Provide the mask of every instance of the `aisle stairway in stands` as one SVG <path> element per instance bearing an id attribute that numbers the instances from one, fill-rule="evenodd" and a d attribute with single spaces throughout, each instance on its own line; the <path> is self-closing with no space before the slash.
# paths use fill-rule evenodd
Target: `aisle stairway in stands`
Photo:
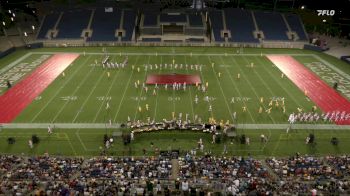
<path id="1" fill-rule="evenodd" d="M 92 10 L 92 12 L 90 16 L 89 22 L 87 28 L 88 29 L 92 28 L 91 27 L 92 21 L 94 17 L 95 13 L 95 10 Z"/>
<path id="2" fill-rule="evenodd" d="M 179 163 L 178 159 L 172 159 L 171 164 L 172 162 L 172 171 L 171 176 L 173 180 L 174 178 L 174 180 L 178 178 L 179 172 Z"/>

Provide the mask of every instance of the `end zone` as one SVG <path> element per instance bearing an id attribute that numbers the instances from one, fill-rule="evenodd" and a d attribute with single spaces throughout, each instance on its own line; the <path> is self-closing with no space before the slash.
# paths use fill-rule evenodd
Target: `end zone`
<path id="1" fill-rule="evenodd" d="M 61 73 L 80 55 L 76 54 L 58 54 L 54 55 L 37 68 L 29 75 L 3 94 L 0 98 L 0 106 L 1 104 L 0 113 L 0 123 L 9 123 L 15 119 L 38 95 L 40 95 Z"/>

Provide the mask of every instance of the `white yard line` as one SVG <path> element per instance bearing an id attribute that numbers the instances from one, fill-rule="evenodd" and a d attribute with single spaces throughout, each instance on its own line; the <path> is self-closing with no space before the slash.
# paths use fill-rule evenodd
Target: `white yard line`
<path id="1" fill-rule="evenodd" d="M 276 85 L 277 83 L 281 88 L 284 91 L 290 96 L 288 97 L 291 97 L 294 103 L 298 106 L 300 105 L 296 99 L 289 91 L 285 90 L 285 89 L 278 81 L 269 71 L 269 70 L 266 69 L 265 66 L 262 66 L 263 68 L 271 77 L 272 79 L 276 81 Z M 264 64 L 257 56 L 256 58 L 259 62 L 262 65 Z"/>
<path id="2" fill-rule="evenodd" d="M 80 131 L 80 129 L 78 129 L 75 133 L 75 134 L 77 137 L 80 143 L 84 149 L 85 151 L 90 152 L 96 151 L 98 150 L 88 149 L 85 144 L 82 140 L 79 133 Z"/>
<path id="3" fill-rule="evenodd" d="M 153 119 L 156 119 L 157 110 L 158 104 L 158 100 L 159 90 L 157 90 L 156 101 L 154 109 L 155 107 L 154 111 L 155 109 Z M 161 65 L 163 62 L 163 58 L 161 55 L 161 63 L 160 61 Z M 160 67 L 158 73 L 159 75 L 160 73 Z"/>
<path id="4" fill-rule="evenodd" d="M 204 82 L 204 74 L 203 76 L 202 72 L 200 72 L 201 78 L 203 80 L 202 83 L 203 81 L 202 85 Z M 210 101 L 209 99 L 207 106 L 209 106 L 206 108 L 210 108 L 209 107 L 211 104 L 210 105 Z M 196 61 L 199 66 L 201 63 L 200 64 L 197 57 L 196 60 Z M 204 65 L 203 63 L 204 66 L 202 70 L 204 70 L 206 66 L 212 66 L 210 65 Z M 208 88 L 205 93 L 206 96 L 208 96 Z M 212 110 L 211 113 L 211 117 L 214 117 L 213 112 Z"/>
<path id="5" fill-rule="evenodd" d="M 188 90 L 190 94 L 190 101 L 192 113 L 192 118 L 194 123 L 195 119 L 195 117 L 193 116 L 195 116 L 194 112 L 193 101 L 194 101 L 192 97 L 192 93 L 191 93 L 193 85 L 192 87 L 192 85 L 190 86 L 189 84 L 188 89 Z M 185 64 L 187 64 L 187 56 L 185 56 Z M 189 74 L 188 69 L 186 71 L 187 74 Z"/>
<path id="6" fill-rule="evenodd" d="M 86 152 L 87 150 L 87 149 L 81 138 L 79 134 L 80 129 L 78 129 L 75 133 L 78 139 L 83 147 Z"/>
<path id="7" fill-rule="evenodd" d="M 91 96 L 100 82 L 104 75 L 105 75 L 106 71 L 107 70 L 104 70 L 98 80 L 93 87 L 88 96 L 84 101 L 83 103 L 76 114 L 72 122 L 73 123 L 75 122 L 82 110 L 85 106 Z"/>
<path id="8" fill-rule="evenodd" d="M 279 135 L 279 138 L 274 148 L 273 149 L 272 154 L 271 152 L 272 157 L 275 153 L 275 152 L 279 146 L 281 139 L 281 135 Z"/>
<path id="9" fill-rule="evenodd" d="M 141 91 L 139 95 L 139 100 L 138 98 L 137 106 L 135 112 L 134 119 L 134 123 L 136 120 L 138 110 L 138 108 L 140 105 L 141 96 L 142 96 L 144 90 L 143 87 L 140 86 L 140 91 Z M 148 58 L 147 65 L 148 65 L 150 60 L 150 56 L 148 56 Z M 144 79 L 147 75 L 147 71 L 146 69 L 144 76 Z"/>
<path id="10" fill-rule="evenodd" d="M 57 98 L 57 96 L 61 91 L 62 89 L 66 87 L 66 86 L 70 81 L 70 80 L 74 78 L 74 76 L 78 73 L 80 69 L 84 67 L 85 63 L 88 61 L 91 56 L 89 56 L 84 62 L 84 63 L 80 65 L 80 67 L 76 70 L 75 70 L 73 74 L 72 73 L 68 79 L 67 78 L 64 84 L 59 87 L 53 96 L 51 96 L 51 99 L 43 106 L 45 107 L 41 107 L 41 108 L 37 114 L 32 118 L 31 122 L 34 122 L 36 118 L 40 115 L 42 111 L 44 111 L 51 102 L 56 98 Z"/>
<path id="11" fill-rule="evenodd" d="M 131 73 L 128 81 L 126 86 L 125 87 L 122 98 L 120 102 L 116 113 L 113 119 L 113 121 L 114 123 L 120 111 L 121 106 L 123 101 L 125 97 L 126 91 L 128 90 L 130 82 L 134 72 L 134 70 L 132 70 L 132 73 Z M 138 61 L 140 57 L 140 56 L 138 56 L 135 62 L 136 65 Z"/>
<path id="12" fill-rule="evenodd" d="M 257 99 L 259 99 L 259 98 L 258 94 L 253 86 L 250 82 L 245 76 L 244 73 L 241 77 L 245 79 L 250 87 L 253 91 Z M 265 87 L 267 87 L 270 92 L 271 95 L 273 95 L 272 91 L 271 90 L 267 84 L 266 86 L 266 84 L 259 75 L 258 73 L 257 75 L 259 78 L 263 83 Z M 242 73 L 244 72 L 243 71 L 240 67 L 235 59 L 231 57 L 232 60 L 234 61 L 241 73 Z M 271 119 L 273 123 L 276 123 L 273 118 L 269 115 L 268 115 L 270 119 Z M 250 63 L 247 60 L 243 57 L 246 62 L 246 63 Z M 266 108 L 263 104 L 264 110 L 266 110 Z"/>
<path id="13" fill-rule="evenodd" d="M 72 150 L 73 150 L 75 157 L 77 155 L 76 150 L 72 144 L 72 143 L 69 137 L 66 133 L 64 133 L 66 137 L 66 138 L 68 141 Z"/>
<path id="14" fill-rule="evenodd" d="M 235 88 L 238 93 L 241 98 L 242 96 L 242 94 L 239 89 L 236 85 L 232 77 L 230 72 L 229 72 L 227 68 L 225 68 L 225 69 L 228 74 L 231 81 L 231 82 Z M 250 111 L 251 110 L 247 110 L 247 111 L 253 122 L 255 122 L 255 121 Z M 225 64 L 224 59 L 223 61 L 222 57 L 220 57 L 221 62 L 224 64 Z M 246 108 L 246 105 L 244 101 L 244 105 Z M 232 116 L 232 112 L 230 115 Z M 235 122 L 234 120 L 233 122 Z"/>
<path id="15" fill-rule="evenodd" d="M 215 70 L 213 66 L 211 66 L 213 72 L 217 82 L 218 83 L 222 94 L 226 105 L 228 110 L 229 110 L 229 114 L 232 120 L 233 123 L 235 120 L 233 116 L 233 114 L 231 110 L 227 101 L 227 99 L 223 91 L 222 87 L 218 78 Z M 210 57 L 209 55 L 208 57 L 210 64 L 213 62 Z"/>
<path id="16" fill-rule="evenodd" d="M 94 71 L 96 67 L 95 66 L 89 70 L 88 74 L 86 74 L 84 78 L 81 81 L 78 86 L 76 86 L 71 96 L 76 94 L 80 88 L 85 82 L 89 77 L 92 72 L 93 74 L 93 69 Z M 68 103 L 69 102 L 71 101 L 67 100 L 61 108 L 56 114 L 51 122 L 54 123 L 58 117 L 62 112 L 65 108 Z M 86 66 L 86 63 L 84 63 L 83 66 Z M 88 59 L 90 57 L 89 55 Z"/>
<path id="17" fill-rule="evenodd" d="M 109 88 L 105 96 L 106 97 L 108 97 L 112 88 L 114 85 L 116 81 L 116 80 L 118 77 L 121 69 L 119 69 L 117 73 L 117 75 L 116 73 L 111 84 L 109 87 Z M 99 108 L 99 109 L 96 114 L 93 121 L 95 123 L 99 114 L 101 110 L 105 104 L 104 104 L 106 100 L 103 100 Z"/>

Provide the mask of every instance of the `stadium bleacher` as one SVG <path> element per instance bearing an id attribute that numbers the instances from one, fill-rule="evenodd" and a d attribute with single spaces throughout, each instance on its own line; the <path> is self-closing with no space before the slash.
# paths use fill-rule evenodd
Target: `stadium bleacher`
<path id="1" fill-rule="evenodd" d="M 188 14 L 189 21 L 189 25 L 193 27 L 201 27 L 203 26 L 203 22 L 202 15 L 200 14 Z"/>
<path id="2" fill-rule="evenodd" d="M 185 40 L 188 42 L 196 42 L 200 43 L 201 42 L 205 42 L 205 40 L 201 38 L 189 38 Z"/>
<path id="3" fill-rule="evenodd" d="M 142 38 L 142 42 L 161 42 L 161 38 Z"/>
<path id="4" fill-rule="evenodd" d="M 132 10 L 124 10 L 124 14 L 123 29 L 125 30 L 125 34 L 123 38 L 120 40 L 125 41 L 131 41 L 132 39 L 133 33 L 135 28 L 136 18 L 136 13 Z"/>
<path id="5" fill-rule="evenodd" d="M 157 13 L 149 12 L 145 12 L 143 13 L 144 15 L 144 19 L 143 26 L 149 27 L 158 26 L 158 15 Z"/>
<path id="6" fill-rule="evenodd" d="M 217 157 L 208 155 L 204 156 L 195 156 L 192 152 L 175 159 L 161 155 L 153 157 L 111 157 L 105 156 L 88 158 L 43 156 L 25 157 L 10 155 L 0 155 L 0 178 L 0 195 L 24 195 L 34 192 L 38 195 L 127 195 L 142 195 L 149 194 L 172 195 L 189 194 L 196 195 L 196 193 L 207 194 L 236 195 L 291 195 L 298 194 L 309 195 L 316 192 L 321 195 L 346 195 L 350 194 L 349 168 L 349 156 L 337 156 L 317 157 L 296 155 L 288 158 L 268 158 L 264 160 L 258 160 L 251 157 Z"/>
<path id="7" fill-rule="evenodd" d="M 228 41 L 235 42 L 258 42 L 258 40 L 254 38 L 253 32 L 255 29 L 253 22 L 252 16 L 250 11 L 243 10 L 239 9 L 226 9 L 225 12 L 225 17 L 226 21 L 227 29 L 231 31 L 231 37 Z"/>
<path id="8" fill-rule="evenodd" d="M 129 42 L 138 39 L 143 42 L 160 42 L 161 37 L 149 38 L 147 35 L 163 35 L 162 26 L 171 24 L 184 25 L 184 29 L 182 33 L 178 27 L 179 34 L 183 33 L 187 36 L 193 35 L 194 37 L 183 38 L 184 42 L 207 42 L 202 38 L 198 39 L 194 36 L 205 36 L 206 26 L 201 13 L 162 13 L 146 11 L 142 13 L 142 15 L 140 35 L 146 35 L 145 40 L 142 36 L 133 38 L 137 20 L 136 12 L 132 10 L 122 10 L 114 8 L 112 12 L 106 12 L 102 7 L 95 10 L 91 22 L 90 29 L 87 29 L 92 31 L 86 41 L 104 41 L 102 42 L 111 41 L 115 42 L 119 40 Z M 211 42 L 219 42 L 244 43 L 260 43 L 259 39 L 255 35 L 259 30 L 263 32 L 263 39 L 270 41 L 291 41 L 286 33 L 295 32 L 298 36 L 300 41 L 307 41 L 307 36 L 304 30 L 303 25 L 298 15 L 266 12 L 245 10 L 237 8 L 228 8 L 223 10 L 215 10 L 209 11 L 209 17 L 213 39 Z M 92 10 L 73 10 L 63 12 L 63 16 L 59 19 L 60 13 L 54 13 L 46 16 L 39 33 L 37 39 L 44 39 L 48 31 L 53 29 L 58 20 L 60 20 L 57 26 L 58 34 L 52 39 L 80 39 L 83 30 L 87 28 Z M 123 33 L 121 38 L 116 35 L 117 30 Z M 172 30 L 167 27 L 167 31 Z"/>
<path id="9" fill-rule="evenodd" d="M 211 24 L 212 29 L 215 41 L 218 42 L 225 42 L 225 40 L 222 36 L 221 38 L 221 30 L 225 29 L 224 28 L 222 18 L 222 11 L 211 11 L 209 13 Z"/>
<path id="10" fill-rule="evenodd" d="M 47 37 L 46 36 L 49 30 L 54 28 L 55 25 L 57 20 L 58 20 L 60 13 L 53 13 L 46 15 L 46 17 L 45 17 L 37 37 L 37 39 L 47 39 Z"/>
<path id="11" fill-rule="evenodd" d="M 276 13 L 267 12 L 255 11 L 254 13 L 257 24 L 260 30 L 264 31 L 265 40 L 270 40 L 285 41 L 289 40 L 287 34 L 288 30 L 286 25 L 283 19 L 281 14 L 276 12 Z"/>
<path id="12" fill-rule="evenodd" d="M 92 20 L 91 27 L 89 27 L 93 30 L 92 35 L 88 40 L 89 41 L 118 41 L 118 37 L 114 36 L 116 31 L 120 26 L 121 10 L 116 9 L 114 8 L 112 12 L 107 12 L 106 13 L 104 9 L 96 9 L 95 12 L 94 16 Z"/>
<path id="13" fill-rule="evenodd" d="M 175 13 L 176 14 L 168 13 L 163 13 L 161 14 L 160 15 L 160 22 L 163 23 L 186 23 L 187 21 L 186 15 L 185 14 Z"/>
<path id="14" fill-rule="evenodd" d="M 58 33 L 56 37 L 56 39 L 77 39 L 81 38 L 82 31 L 87 28 L 91 13 L 91 10 L 72 10 L 64 12 L 64 13 L 58 25 L 57 30 L 58 28 Z"/>
<path id="15" fill-rule="evenodd" d="M 285 17 L 292 31 L 294 31 L 298 34 L 299 38 L 299 40 L 302 40 L 307 41 L 308 39 L 303 27 L 303 25 L 298 15 L 292 14 L 285 14 Z"/>

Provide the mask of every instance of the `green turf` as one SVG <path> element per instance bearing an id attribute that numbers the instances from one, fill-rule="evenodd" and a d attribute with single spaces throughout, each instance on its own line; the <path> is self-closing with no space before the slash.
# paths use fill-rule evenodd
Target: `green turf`
<path id="1" fill-rule="evenodd" d="M 196 114 L 204 120 L 213 117 L 218 120 L 233 121 L 232 114 L 237 111 L 237 123 L 286 123 L 288 114 L 295 111 L 298 107 L 310 112 L 313 105 L 297 87 L 285 77 L 281 78 L 281 72 L 264 56 L 211 56 L 181 55 L 177 56 L 169 55 L 137 55 L 129 56 L 129 67 L 122 70 L 109 70 L 111 77 L 107 78 L 107 71 L 101 67 L 91 66 L 97 58 L 99 62 L 103 55 L 81 55 L 65 72 L 66 77 L 60 77 L 46 89 L 44 93 L 25 110 L 21 114 L 15 122 L 41 122 L 64 123 L 104 123 L 110 119 L 114 122 L 125 122 L 128 116 L 132 119 L 138 119 L 145 120 L 149 117 L 158 121 L 164 118 L 170 118 L 172 113 L 188 113 L 192 119 Z M 191 86 L 185 91 L 173 91 L 160 88 L 156 97 L 152 95 L 153 85 L 147 93 L 140 88 L 136 89 L 133 84 L 137 81 L 144 82 L 148 74 L 154 74 L 168 73 L 199 74 L 203 83 L 208 82 L 209 86 L 208 92 L 204 93 L 197 90 L 195 86 Z M 170 68 L 159 70 L 149 70 L 145 73 L 143 64 L 170 64 L 174 58 L 176 64 L 204 64 L 202 72 L 189 69 L 175 70 Z M 286 114 L 282 112 L 281 100 L 276 107 L 275 101 L 269 106 L 270 101 L 275 98 L 285 98 Z M 126 56 L 110 55 L 113 61 L 122 61 Z M 106 99 L 110 99 L 111 110 L 105 110 Z M 201 100 L 197 106 L 194 102 L 195 94 Z M 203 101 L 205 96 L 212 98 L 210 103 Z M 138 107 L 143 107 L 144 113 L 137 112 Z M 213 112 L 208 112 L 209 104 L 213 106 Z M 257 112 L 261 106 L 264 111 L 261 115 Z M 272 107 L 271 114 L 264 113 L 270 107 Z M 150 107 L 150 111 L 144 111 L 147 103 Z M 254 68 L 249 67 L 250 63 L 254 63 Z M 64 101 L 64 96 L 72 100 Z M 243 107 L 247 107 L 247 112 L 243 112 Z M 141 71 L 137 72 L 136 67 L 140 67 Z M 265 102 L 260 103 L 261 96 Z M 130 69 L 135 64 L 135 70 Z M 239 73 L 240 79 L 236 78 Z"/>
<path id="2" fill-rule="evenodd" d="M 171 112 L 187 114 L 192 120 L 196 114 L 205 121 L 210 117 L 214 117 L 218 121 L 233 121 L 231 113 L 237 112 L 237 118 L 234 123 L 241 124 L 274 124 L 287 123 L 288 114 L 296 111 L 297 107 L 309 112 L 314 104 L 289 80 L 285 77 L 281 79 L 281 72 L 266 58 L 265 54 L 307 54 L 311 56 L 293 56 L 300 62 L 305 64 L 320 60 L 311 55 L 316 55 L 346 73 L 350 73 L 350 68 L 345 63 L 327 55 L 310 51 L 295 49 L 263 49 L 251 48 L 243 49 L 243 54 L 257 54 L 253 56 L 238 55 L 239 49 L 233 48 L 211 47 L 112 47 L 107 49 L 113 61 L 123 62 L 126 53 L 139 53 L 135 55 L 129 55 L 129 67 L 121 70 L 109 70 L 111 77 L 107 78 L 107 71 L 98 66 L 93 66 L 95 60 L 99 61 L 103 58 L 103 54 L 90 54 L 82 55 L 65 70 L 65 77 L 60 76 L 35 100 L 15 119 L 14 123 L 105 123 L 110 119 L 114 122 L 122 123 L 126 121 L 128 116 L 133 120 L 145 120 L 149 117 L 158 121 L 171 118 Z M 20 130 L 8 129 L 0 131 L 0 153 L 11 153 L 40 154 L 47 151 L 53 154 L 72 155 L 98 155 L 104 133 L 112 134 L 113 130 L 94 130 L 78 129 L 55 130 L 55 134 L 48 136 L 46 130 Z M 239 130 L 240 134 L 245 134 L 251 137 L 251 145 L 247 146 L 226 141 L 230 154 L 239 155 L 270 156 L 285 156 L 297 152 L 311 154 L 335 154 L 348 153 L 350 149 L 348 145 L 350 136 L 346 131 L 315 131 L 318 144 L 314 147 L 306 146 L 303 141 L 310 131 L 301 131 L 287 135 L 283 130 Z M 170 148 L 184 150 L 189 150 L 196 146 L 196 141 L 201 137 L 205 140 L 206 148 L 217 154 L 222 153 L 223 145 L 210 144 L 211 136 L 203 133 L 181 132 L 159 132 L 140 135 L 130 146 L 125 147 L 119 138 L 109 153 L 116 155 L 126 155 L 130 153 L 134 155 L 141 155 L 143 147 L 150 151 L 150 143 L 152 142 L 163 150 Z M 176 91 L 160 89 L 156 96 L 152 95 L 153 87 L 146 93 L 134 87 L 134 83 L 139 79 L 142 84 L 148 74 L 174 73 L 199 74 L 204 83 L 208 82 L 209 90 L 205 93 L 200 92 L 193 86 L 184 91 Z M 19 58 L 28 52 L 35 52 L 24 61 L 32 61 L 44 52 L 92 52 L 101 53 L 101 47 L 91 47 L 87 48 L 45 48 L 33 50 L 21 50 L 1 60 L 3 66 Z M 174 58 L 176 64 L 204 64 L 202 72 L 194 70 L 178 69 L 149 70 L 145 72 L 143 68 L 143 64 L 170 64 Z M 271 99 L 285 97 L 286 114 L 282 113 L 281 100 L 278 107 L 274 101 L 270 115 L 265 112 Z M 27 143 L 32 134 L 38 134 L 42 140 L 38 146 L 32 150 L 28 150 Z M 342 138 L 339 147 L 333 147 L 329 141 L 334 135 Z M 266 145 L 260 143 L 259 136 L 262 132 L 266 135 L 270 135 L 271 139 Z M 6 139 L 11 136 L 17 137 L 16 145 L 7 145 Z M 206 96 L 211 97 L 212 112 L 208 112 L 209 104 L 202 99 Z M 198 106 L 193 102 L 196 94 L 200 99 Z M 105 107 L 108 100 L 111 107 L 108 111 Z M 258 114 L 259 107 L 264 108 L 264 113 Z M 150 105 L 150 111 L 145 111 L 145 104 Z M 138 107 L 142 107 L 143 113 L 138 113 Z M 247 112 L 242 112 L 242 107 L 247 107 Z M 264 97 L 264 102 L 260 103 L 260 97 Z M 254 68 L 249 67 L 250 63 L 254 63 Z M 137 67 L 141 67 L 141 72 L 137 72 Z M 135 65 L 135 69 L 131 70 L 131 65 Z M 329 86 L 333 83 L 327 80 Z M 240 73 L 240 79 L 236 78 Z"/>

